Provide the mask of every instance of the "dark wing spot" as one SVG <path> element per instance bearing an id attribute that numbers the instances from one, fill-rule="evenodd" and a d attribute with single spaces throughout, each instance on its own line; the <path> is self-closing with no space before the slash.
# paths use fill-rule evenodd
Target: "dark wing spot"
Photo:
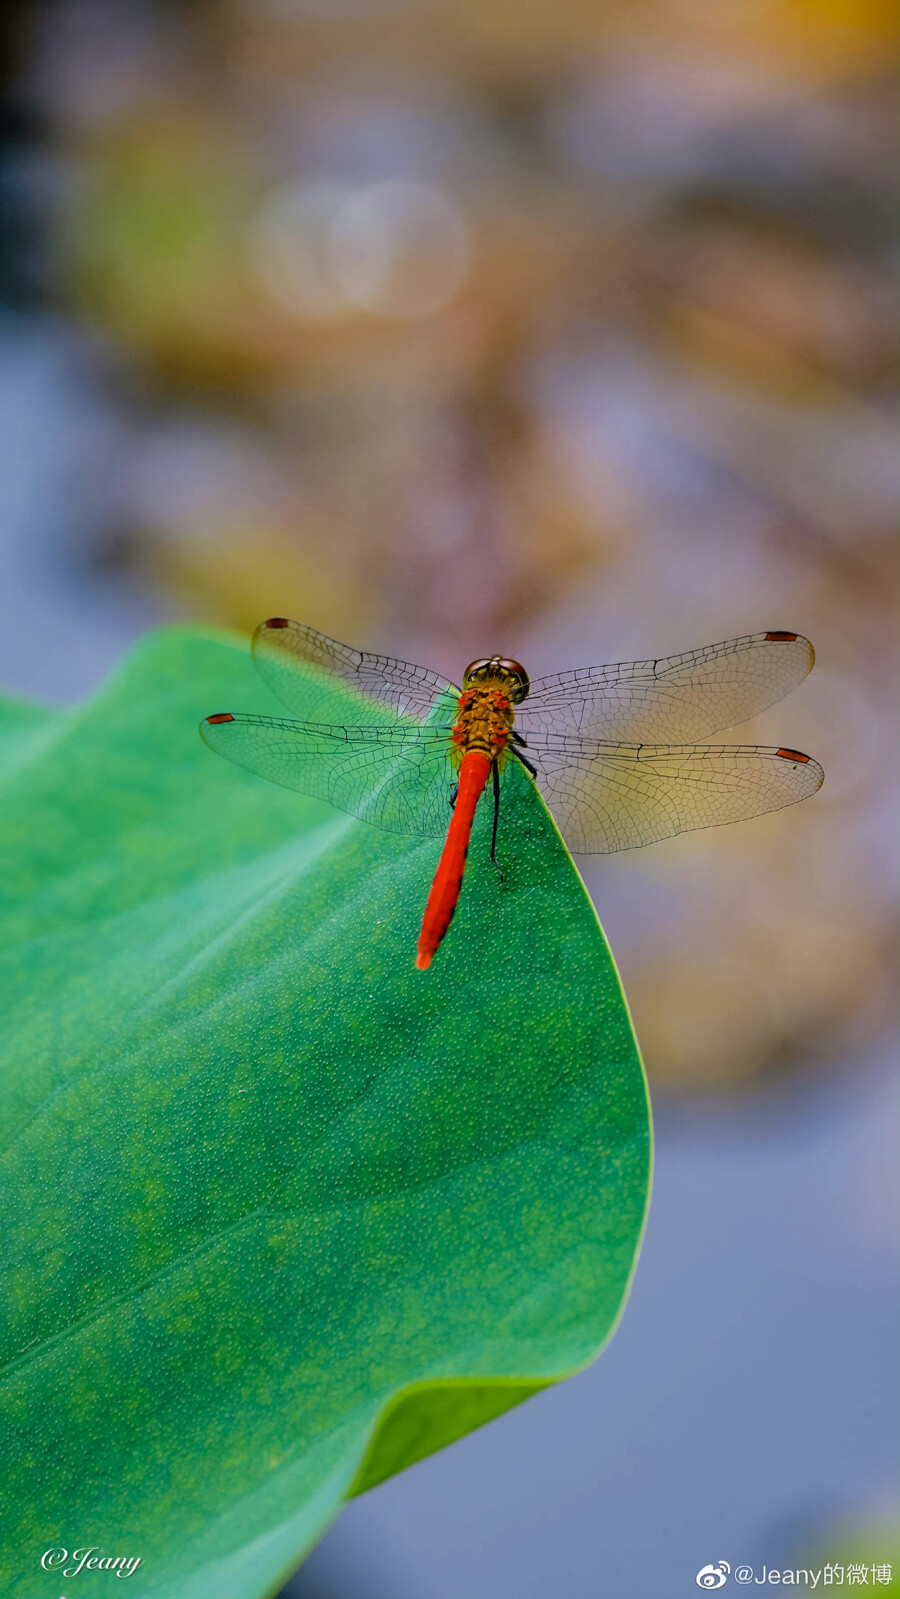
<path id="1" fill-rule="evenodd" d="M 217 724 L 230 722 L 234 720 L 232 713 L 220 713 L 207 717 L 208 724 Z"/>
<path id="2" fill-rule="evenodd" d="M 808 763 L 811 758 L 807 755 L 802 753 L 788 748 L 779 748 L 776 753 L 780 757 L 804 763 Z"/>
<path id="3" fill-rule="evenodd" d="M 282 629 L 289 626 L 289 619 L 280 617 L 275 617 L 268 619 L 265 623 L 266 627 L 272 629 Z"/>
<path id="4" fill-rule="evenodd" d="M 766 641 L 791 642 L 795 641 L 799 636 L 792 632 L 782 631 L 770 631 L 765 634 Z"/>

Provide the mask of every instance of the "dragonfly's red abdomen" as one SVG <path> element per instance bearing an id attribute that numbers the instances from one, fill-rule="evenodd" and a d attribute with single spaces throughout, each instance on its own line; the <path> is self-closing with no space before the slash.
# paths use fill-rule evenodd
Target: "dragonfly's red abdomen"
<path id="1" fill-rule="evenodd" d="M 460 768 L 458 793 L 441 858 L 430 890 L 420 933 L 415 964 L 418 969 L 426 969 L 447 931 L 459 900 L 467 853 L 477 803 L 491 773 L 492 760 L 480 750 L 470 750 L 464 757 Z"/>

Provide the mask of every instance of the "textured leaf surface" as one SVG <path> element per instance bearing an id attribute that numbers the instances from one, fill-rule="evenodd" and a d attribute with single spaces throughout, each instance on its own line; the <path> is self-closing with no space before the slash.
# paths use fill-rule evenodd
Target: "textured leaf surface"
<path id="1" fill-rule="evenodd" d="M 111 1573 L 84 1570 L 67 1585 L 39 1565 L 50 1546 L 142 1557 L 129 1591 L 173 1599 L 248 1599 L 271 1592 L 322 1532 L 346 1496 L 393 1473 L 593 1358 L 619 1316 L 638 1246 L 648 1190 L 649 1126 L 644 1079 L 615 969 L 590 904 L 545 809 L 517 770 L 504 779 L 521 787 L 501 835 L 502 888 L 486 859 L 487 808 L 477 825 L 463 897 L 450 934 L 427 975 L 412 968 L 417 928 L 440 845 L 383 834 L 218 761 L 196 736 L 199 717 L 219 709 L 275 711 L 242 643 L 174 630 L 149 637 L 93 701 L 72 714 L 8 704 L 0 713 L 2 1281 L 3 1593 L 13 1596 L 110 1593 Z"/>

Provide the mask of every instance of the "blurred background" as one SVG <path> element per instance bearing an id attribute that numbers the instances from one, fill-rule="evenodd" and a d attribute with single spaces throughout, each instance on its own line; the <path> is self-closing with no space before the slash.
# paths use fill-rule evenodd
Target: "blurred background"
<path id="1" fill-rule="evenodd" d="M 900 1492 L 894 971 L 900 876 L 896 846 L 898 442 L 897 9 L 885 0 L 33 0 L 3 10 L 0 180 L 0 690 L 69 701 L 94 688 L 141 629 L 177 617 L 251 627 L 273 611 L 458 677 L 468 659 L 496 650 L 524 659 L 532 673 L 680 651 L 761 628 L 800 630 L 815 641 L 819 664 L 807 685 L 738 736 L 811 750 L 827 768 L 824 791 L 801 809 L 581 866 L 625 979 L 655 1096 L 658 1176 L 644 1256 L 621 1332 L 592 1370 L 352 1504 L 284 1593 L 302 1599 L 677 1599 L 712 1560 L 786 1566 L 873 1526 L 871 1560 L 884 1560 Z"/>

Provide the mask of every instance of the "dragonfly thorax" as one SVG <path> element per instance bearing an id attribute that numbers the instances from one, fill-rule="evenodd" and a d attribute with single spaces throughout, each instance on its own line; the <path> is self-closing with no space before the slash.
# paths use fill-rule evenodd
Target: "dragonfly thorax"
<path id="1" fill-rule="evenodd" d="M 479 750 L 495 761 L 505 752 L 514 720 L 514 715 L 510 695 L 505 685 L 485 683 L 485 686 L 465 687 L 458 700 L 458 714 L 452 733 L 453 743 L 460 754 L 473 750 Z"/>
<path id="2" fill-rule="evenodd" d="M 506 748 L 514 720 L 513 706 L 519 704 L 528 695 L 529 681 L 526 671 L 518 662 L 497 656 L 475 661 L 468 666 L 463 676 L 463 691 L 458 700 L 459 713 L 453 732 L 453 741 L 459 751 L 479 749 L 494 761 L 502 756 Z"/>

